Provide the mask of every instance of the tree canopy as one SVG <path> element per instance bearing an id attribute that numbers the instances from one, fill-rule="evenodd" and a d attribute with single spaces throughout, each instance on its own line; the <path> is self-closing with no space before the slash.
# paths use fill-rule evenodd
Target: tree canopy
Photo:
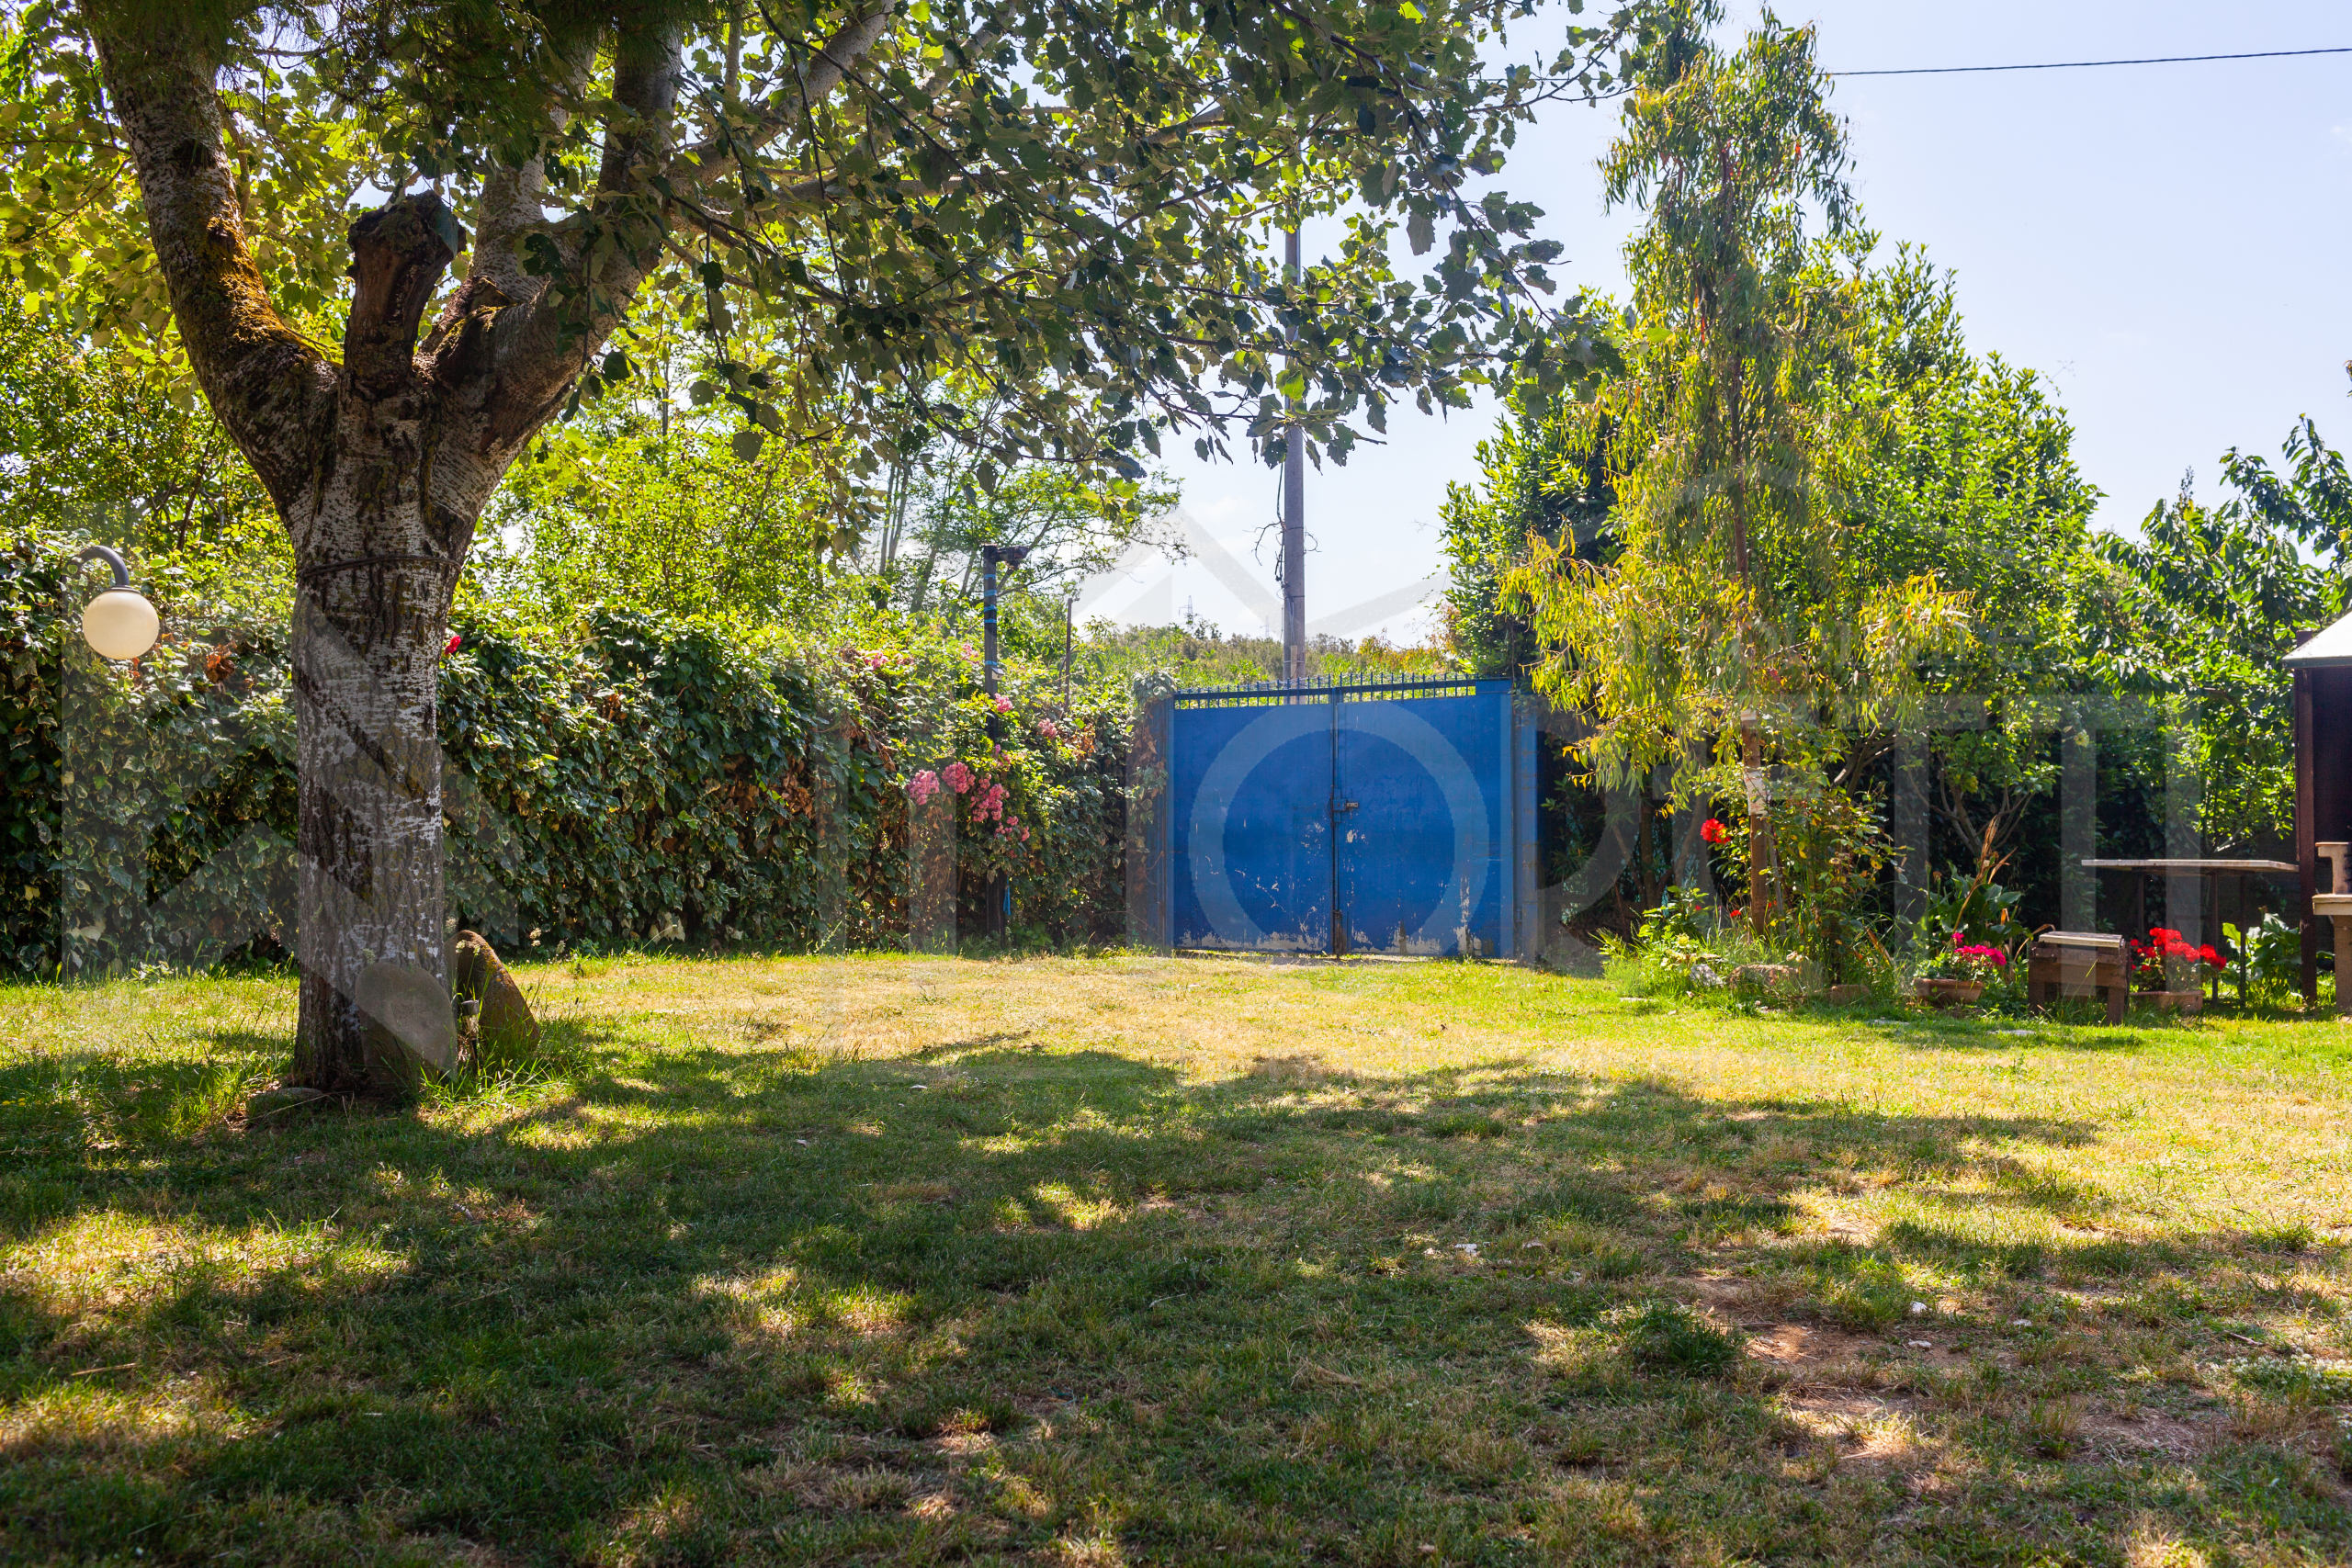
<path id="1" fill-rule="evenodd" d="M 764 433 L 824 443 L 852 481 L 842 493 L 876 502 L 890 444 L 910 422 L 986 448 L 979 479 L 1017 457 L 1091 458 L 1129 474 L 1171 434 L 1222 450 L 1230 429 L 1279 447 L 1284 397 L 1297 398 L 1307 441 L 1340 456 L 1396 400 L 1455 404 L 1498 369 L 1556 379 L 1589 359 L 1575 301 L 1550 300 L 1557 243 L 1533 237 L 1534 208 L 1482 186 L 1540 105 L 1617 84 L 1657 38 L 1636 10 L 1530 45 L 1532 8 L 1510 0 L 1416 5 L 632 5 L 137 6 L 12 5 L 0 79 L 13 104 L 10 189 L 0 203 L 7 265 L 30 298 L 64 303 L 88 330 L 162 342 L 173 296 L 141 215 L 120 107 L 90 40 L 111 26 L 218 85 L 225 172 L 248 241 L 254 288 L 300 338 L 340 328 L 352 209 L 428 186 L 451 213 L 444 236 L 476 280 L 528 313 L 570 378 L 553 383 L 567 401 L 638 372 L 629 352 L 603 345 L 650 285 L 671 293 L 709 344 L 695 398 L 734 404 L 747 450 Z M 1341 214 L 1339 254 L 1286 284 L 1261 243 L 1271 227 Z M 1397 232 L 1430 269 L 1411 282 L 1390 266 Z M 1016 420 L 979 418 L 984 398 L 1018 409 Z"/>

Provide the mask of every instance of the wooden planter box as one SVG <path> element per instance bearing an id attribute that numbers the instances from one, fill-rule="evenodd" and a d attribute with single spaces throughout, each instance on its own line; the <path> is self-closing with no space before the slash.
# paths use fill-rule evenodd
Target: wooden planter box
<path id="1" fill-rule="evenodd" d="M 1946 978 L 1921 977 L 1914 981 L 1915 993 L 1919 998 L 1939 1007 L 1972 1006 L 1978 1001 L 1984 988 L 1983 982 Z"/>
<path id="2" fill-rule="evenodd" d="M 2028 956 L 2027 994 L 2030 1006 L 2045 1009 L 2059 997 L 2102 997 L 2109 1024 L 2121 1023 L 2130 996 L 2127 948 L 2122 936 L 2101 933 L 2047 931 L 2038 936 Z"/>

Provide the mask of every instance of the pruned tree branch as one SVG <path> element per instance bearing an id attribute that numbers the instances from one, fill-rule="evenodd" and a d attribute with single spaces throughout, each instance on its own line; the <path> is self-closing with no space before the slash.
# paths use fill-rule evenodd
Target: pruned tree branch
<path id="1" fill-rule="evenodd" d="M 375 399 L 392 395 L 415 382 L 417 331 L 424 310 L 463 238 L 439 197 L 429 191 L 399 199 L 357 220 L 350 229 L 355 294 L 345 330 L 344 354 L 345 376 L 352 389 Z"/>

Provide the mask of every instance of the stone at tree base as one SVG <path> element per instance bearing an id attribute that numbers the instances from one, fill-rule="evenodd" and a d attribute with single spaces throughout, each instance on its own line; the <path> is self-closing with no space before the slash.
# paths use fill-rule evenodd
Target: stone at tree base
<path id="1" fill-rule="evenodd" d="M 481 1012 L 475 1022 L 477 1066 L 491 1066 L 516 1065 L 533 1059 L 540 1042 L 539 1027 L 520 987 L 487 940 L 478 932 L 460 931 L 452 948 L 450 966 L 457 996 L 481 1001 Z"/>
<path id="2" fill-rule="evenodd" d="M 356 1000 L 367 1021 L 368 1071 L 378 1089 L 412 1094 L 426 1076 L 447 1075 L 458 1062 L 458 1038 L 452 1000 L 436 977 L 415 965 L 381 960 L 368 965 L 360 976 Z"/>

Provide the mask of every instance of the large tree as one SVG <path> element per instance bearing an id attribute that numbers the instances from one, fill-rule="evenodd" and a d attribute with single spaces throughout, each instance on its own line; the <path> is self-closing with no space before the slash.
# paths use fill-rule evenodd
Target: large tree
<path id="1" fill-rule="evenodd" d="M 1634 294 L 1623 372 L 1601 388 L 1587 423 L 1607 420 L 1606 470 L 1614 492 L 1615 556 L 1594 563 L 1539 536 L 1506 586 L 1528 601 L 1544 653 L 1537 685 L 1596 720 L 1584 751 L 1617 783 L 1712 750 L 1746 808 L 1748 918 L 1760 935 L 1781 918 L 1771 769 L 1809 773 L 1843 728 L 1870 723 L 1890 697 L 1908 687 L 1916 657 L 1959 628 L 1961 604 L 1924 575 L 1885 581 L 1862 570 L 1826 485 L 1844 431 L 1826 417 L 1859 312 L 1857 260 L 1870 249 L 1847 184 L 1844 125 L 1830 110 L 1814 31 L 1765 17 L 1735 51 L 1715 47 L 1699 32 L 1720 17 L 1713 0 L 1690 0 L 1682 34 L 1650 62 L 1602 164 L 1609 199 L 1645 206 L 1649 219 L 1626 247 Z"/>
<path id="2" fill-rule="evenodd" d="M 1315 450 L 1344 458 L 1359 418 L 1378 431 L 1392 400 L 1458 405 L 1498 372 L 1555 381 L 1576 369 L 1582 335 L 1541 299 L 1557 245 L 1530 237 L 1535 209 L 1470 184 L 1498 168 L 1517 128 L 1546 100 L 1594 93 L 1639 68 L 1640 8 L 1515 59 L 1523 0 L 1153 0 L 1101 6 L 1080 0 L 466 0 L 277 6 L 236 0 L 48 0 L 12 7 L 0 85 L 13 96 L 17 164 L 0 217 L 21 278 L 108 331 L 167 310 L 196 382 L 277 504 L 297 559 L 301 993 L 295 1079 L 337 1089 L 369 1081 L 358 978 L 372 963 L 445 972 L 435 673 L 453 586 L 481 513 L 510 465 L 548 422 L 633 368 L 607 342 L 645 289 L 669 286 L 695 301 L 711 352 L 695 399 L 736 404 L 746 454 L 774 434 L 831 453 L 840 506 L 855 508 L 907 423 L 986 446 L 976 477 L 1020 457 L 1095 464 L 1132 476 L 1168 431 L 1223 451 L 1228 424 L 1278 459 L 1288 418 Z M 1269 227 L 1343 213 L 1340 254 L 1287 284 L 1262 244 Z M 1019 414 L 981 423 L 926 389 L 972 382 Z M 1392 275 L 1388 241 L 1397 226 L 1433 268 L 1419 286 Z M 125 231 L 110 196 L 133 180 L 152 253 Z M 355 179 L 375 203 L 343 228 Z"/>

